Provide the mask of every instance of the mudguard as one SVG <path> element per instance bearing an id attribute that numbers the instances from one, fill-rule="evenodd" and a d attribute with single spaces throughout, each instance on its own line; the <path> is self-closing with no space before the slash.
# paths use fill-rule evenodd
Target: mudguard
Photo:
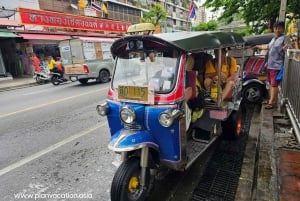
<path id="1" fill-rule="evenodd" d="M 158 144 L 149 132 L 145 131 L 135 131 L 131 130 L 121 129 L 113 135 L 112 136 L 110 142 L 108 146 L 109 149 L 116 152 L 120 152 L 136 150 L 146 146 L 153 148 L 156 150 L 160 149 Z"/>
<path id="2" fill-rule="evenodd" d="M 265 82 L 254 78 L 255 79 L 248 79 L 244 81 L 242 85 L 245 86 L 251 83 L 258 83 L 262 85 L 265 85 Z"/>

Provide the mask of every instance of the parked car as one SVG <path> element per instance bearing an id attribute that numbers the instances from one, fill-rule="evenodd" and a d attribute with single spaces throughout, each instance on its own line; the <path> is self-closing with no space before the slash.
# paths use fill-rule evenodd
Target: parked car
<path id="1" fill-rule="evenodd" d="M 81 37 L 73 39 L 61 41 L 59 45 L 61 55 L 65 71 L 65 77 L 72 81 L 78 81 L 83 84 L 86 84 L 90 79 L 94 79 L 100 83 L 104 83 L 109 82 L 113 71 L 114 60 L 113 59 L 110 52 L 110 47 L 114 39 L 104 38 L 99 38 Z"/>

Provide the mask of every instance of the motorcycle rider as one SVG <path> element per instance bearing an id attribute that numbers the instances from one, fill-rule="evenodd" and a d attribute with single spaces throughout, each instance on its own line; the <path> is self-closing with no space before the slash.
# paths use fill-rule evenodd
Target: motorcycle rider
<path id="1" fill-rule="evenodd" d="M 47 65 L 50 71 L 53 71 L 54 67 L 55 67 L 56 63 L 52 56 L 48 56 L 47 61 Z"/>
<path id="2" fill-rule="evenodd" d="M 56 72 L 60 73 L 61 77 L 59 78 L 63 79 L 64 72 L 64 68 L 61 60 L 61 57 L 57 57 L 55 63 L 56 63 L 55 68 L 54 68 Z"/>
<path id="3" fill-rule="evenodd" d="M 48 67 L 50 71 L 54 73 L 58 73 L 60 76 L 59 78 L 62 82 L 63 80 L 63 68 L 61 60 L 61 58 L 59 57 L 56 58 L 56 61 L 54 60 L 52 56 L 48 56 L 48 60 L 47 58 L 48 63 Z"/>

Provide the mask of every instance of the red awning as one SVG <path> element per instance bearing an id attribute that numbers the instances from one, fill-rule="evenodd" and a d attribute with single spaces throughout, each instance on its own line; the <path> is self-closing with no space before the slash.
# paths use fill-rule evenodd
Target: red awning
<path id="1" fill-rule="evenodd" d="M 112 43 L 118 38 L 108 38 L 92 37 L 88 37 L 74 36 L 75 37 L 80 39 L 84 41 L 91 42 L 103 42 Z"/>
<path id="2" fill-rule="evenodd" d="M 32 40 L 55 40 L 57 41 L 69 39 L 71 38 L 70 36 L 62 35 L 58 35 L 42 34 L 35 34 L 19 33 L 17 34 L 25 39 Z"/>

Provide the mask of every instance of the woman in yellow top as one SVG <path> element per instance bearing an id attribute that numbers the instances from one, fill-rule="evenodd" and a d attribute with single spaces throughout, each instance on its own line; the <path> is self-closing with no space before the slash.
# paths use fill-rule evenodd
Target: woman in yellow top
<path id="1" fill-rule="evenodd" d="M 222 53 L 221 57 L 222 61 L 222 66 L 221 71 L 222 69 L 221 76 L 221 84 L 223 89 L 222 92 L 222 101 L 227 97 L 233 86 L 236 80 L 237 66 L 236 59 L 235 59 L 231 57 L 227 59 L 226 53 L 227 53 L 226 49 L 224 47 L 221 52 Z M 211 87 L 216 84 L 216 82 L 218 79 L 218 65 L 219 51 L 217 48 L 215 51 L 214 49 L 215 57 L 217 59 L 211 60 L 213 61 L 209 60 L 206 64 L 205 69 L 205 76 L 204 85 L 206 89 L 206 90 L 210 91 Z M 230 59 L 230 63 L 229 65 L 228 59 Z"/>
<path id="2" fill-rule="evenodd" d="M 48 56 L 47 61 L 49 70 L 52 71 L 54 68 L 56 64 L 56 63 L 52 56 Z"/>

